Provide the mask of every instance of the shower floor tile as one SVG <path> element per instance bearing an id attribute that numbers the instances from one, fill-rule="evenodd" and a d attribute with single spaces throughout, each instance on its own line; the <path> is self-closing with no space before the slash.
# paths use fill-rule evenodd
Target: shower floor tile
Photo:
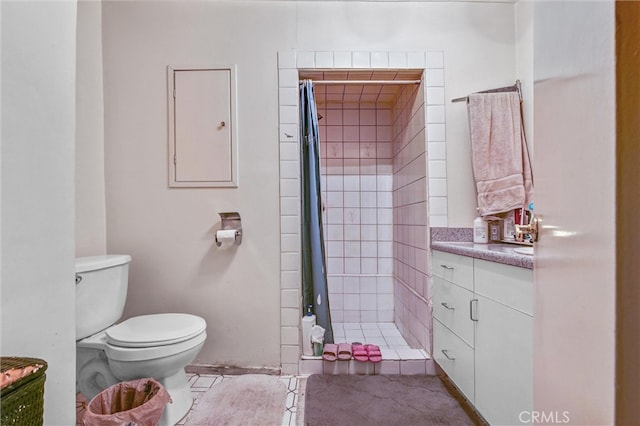
<path id="1" fill-rule="evenodd" d="M 345 342 L 350 343 L 356 342 L 374 344 L 378 345 L 381 349 L 408 350 L 412 349 L 401 335 L 394 323 L 333 323 L 332 326 L 334 333 L 334 341 L 337 343 Z"/>

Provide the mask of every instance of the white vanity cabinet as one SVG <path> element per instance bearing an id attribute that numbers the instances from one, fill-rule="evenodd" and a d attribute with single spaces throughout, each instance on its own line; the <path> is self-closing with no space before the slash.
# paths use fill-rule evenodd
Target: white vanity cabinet
<path id="1" fill-rule="evenodd" d="M 433 251 L 434 294 L 433 299 L 434 325 L 434 359 L 486 420 L 493 425 L 517 425 L 531 418 L 529 414 L 533 408 L 533 359 L 532 270 L 438 251 Z M 473 272 L 469 280 L 469 267 Z M 461 282 L 459 277 L 466 277 Z"/>

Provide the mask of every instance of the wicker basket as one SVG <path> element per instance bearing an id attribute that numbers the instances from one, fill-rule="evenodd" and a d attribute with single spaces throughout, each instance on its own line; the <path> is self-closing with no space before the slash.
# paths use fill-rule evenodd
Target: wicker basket
<path id="1" fill-rule="evenodd" d="M 36 371 L 20 379 L 1 390 L 0 399 L 0 425 L 30 426 L 43 424 L 44 402 L 44 386 L 46 375 L 47 363 L 43 360 L 35 358 L 13 357 L 0 357 L 0 371 L 3 373 L 11 369 L 18 368 L 24 368 L 29 366 L 38 365 L 43 366 Z"/>

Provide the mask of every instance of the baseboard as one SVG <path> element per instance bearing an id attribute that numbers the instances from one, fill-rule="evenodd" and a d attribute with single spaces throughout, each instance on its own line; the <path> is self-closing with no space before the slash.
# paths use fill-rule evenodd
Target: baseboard
<path id="1" fill-rule="evenodd" d="M 281 368 L 259 367 L 224 366 L 203 364 L 190 364 L 185 367 L 185 372 L 193 374 L 201 374 L 224 375 L 262 374 L 271 375 L 281 375 L 282 373 Z"/>

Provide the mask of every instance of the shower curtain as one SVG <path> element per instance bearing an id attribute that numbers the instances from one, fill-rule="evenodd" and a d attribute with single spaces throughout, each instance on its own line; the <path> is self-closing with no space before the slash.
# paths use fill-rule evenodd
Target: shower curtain
<path id="1" fill-rule="evenodd" d="M 303 312 L 307 313 L 307 306 L 311 305 L 316 316 L 316 323 L 325 329 L 325 343 L 333 343 L 333 334 L 329 306 L 322 221 L 322 207 L 320 182 L 318 118 L 315 101 L 312 80 L 305 80 L 301 83 L 300 92 L 300 106 L 301 190 L 302 204 L 301 208 L 302 230 L 302 272 Z"/>

